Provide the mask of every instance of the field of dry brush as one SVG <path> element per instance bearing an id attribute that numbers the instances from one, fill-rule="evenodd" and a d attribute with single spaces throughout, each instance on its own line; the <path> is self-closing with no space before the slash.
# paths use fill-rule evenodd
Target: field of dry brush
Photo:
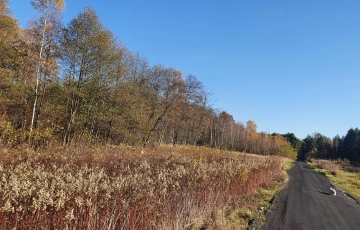
<path id="1" fill-rule="evenodd" d="M 159 149 L 144 149 L 125 146 L 113 146 L 93 147 L 80 146 L 69 148 L 55 148 L 37 151 L 0 148 L 0 229 L 196 229 L 227 229 L 231 225 L 226 217 L 232 211 L 242 207 L 250 195 L 260 188 L 271 187 L 273 182 L 283 180 L 281 160 L 273 156 L 262 156 L 198 147 L 164 146 Z"/>

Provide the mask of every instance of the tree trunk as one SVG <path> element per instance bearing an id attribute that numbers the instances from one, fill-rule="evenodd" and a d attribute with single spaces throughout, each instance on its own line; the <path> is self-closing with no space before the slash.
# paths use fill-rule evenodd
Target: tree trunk
<path id="1" fill-rule="evenodd" d="M 40 71 L 42 60 L 42 56 L 45 39 L 45 35 L 47 23 L 47 17 L 45 17 L 44 27 L 42 35 L 41 48 L 40 46 L 39 58 L 36 73 L 36 79 L 35 94 L 35 98 L 33 106 L 32 116 L 30 128 L 29 141 L 31 140 L 31 135 L 34 128 L 34 124 L 36 124 L 36 118 L 35 120 L 36 115 L 37 103 L 38 103 L 39 93 L 40 75 Z"/>

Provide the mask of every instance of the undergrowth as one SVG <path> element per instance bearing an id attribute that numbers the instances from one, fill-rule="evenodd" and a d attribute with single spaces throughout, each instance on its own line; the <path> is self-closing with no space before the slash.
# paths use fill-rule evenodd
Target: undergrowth
<path id="1" fill-rule="evenodd" d="M 175 148 L 170 146 L 164 146 L 160 148 L 145 149 L 126 146 L 105 146 L 101 147 L 85 146 L 79 146 L 70 148 L 55 147 L 36 151 L 25 149 L 20 150 L 0 148 L 0 229 L 198 229 L 242 229 L 241 225 L 234 225 L 234 219 L 228 216 L 235 210 L 239 210 L 238 216 L 245 216 L 241 219 L 252 218 L 252 210 L 244 208 L 249 202 L 249 197 L 255 196 L 259 189 L 271 189 L 275 183 L 284 180 L 283 165 L 278 157 L 269 157 L 211 149 L 202 147 L 179 146 Z"/>

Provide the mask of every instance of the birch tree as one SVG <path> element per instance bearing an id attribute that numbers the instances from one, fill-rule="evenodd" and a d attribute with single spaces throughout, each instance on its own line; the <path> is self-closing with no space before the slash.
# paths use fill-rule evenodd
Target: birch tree
<path id="1" fill-rule="evenodd" d="M 37 45 L 37 49 L 38 54 L 36 68 L 36 74 L 35 93 L 32 111 L 32 114 L 30 126 L 30 140 L 32 131 L 36 128 L 36 123 L 38 114 L 40 113 L 39 109 L 39 105 L 40 95 L 45 92 L 40 92 L 40 84 L 46 82 L 46 78 L 49 74 L 49 69 L 46 67 L 57 68 L 57 63 L 54 59 L 56 56 L 56 36 L 60 30 L 61 20 L 61 13 L 64 9 L 66 3 L 62 0 L 36 0 L 31 2 L 32 7 L 38 12 L 38 19 L 33 22 L 30 29 L 33 33 L 33 42 Z"/>

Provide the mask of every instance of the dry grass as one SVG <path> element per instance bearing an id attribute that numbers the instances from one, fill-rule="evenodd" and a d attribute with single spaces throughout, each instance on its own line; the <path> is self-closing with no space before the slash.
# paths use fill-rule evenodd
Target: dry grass
<path id="1" fill-rule="evenodd" d="M 241 209 L 246 202 L 247 198 L 261 188 L 270 188 L 274 181 L 284 181 L 281 161 L 276 157 L 266 157 L 198 147 L 175 147 L 165 146 L 160 149 L 144 149 L 125 146 L 116 146 L 95 147 L 80 146 L 68 149 L 56 148 L 38 151 L 0 148 L 0 229 L 225 229 L 229 224 L 228 214 L 232 210 Z M 240 215 L 250 215 L 248 210 L 244 209 Z"/>
<path id="2" fill-rule="evenodd" d="M 316 164 L 314 165 L 320 169 L 324 169 L 329 171 L 332 175 L 337 176 L 339 172 L 339 165 L 334 162 L 335 161 L 324 160 L 314 159 L 310 159 L 310 162 L 314 164 Z"/>

